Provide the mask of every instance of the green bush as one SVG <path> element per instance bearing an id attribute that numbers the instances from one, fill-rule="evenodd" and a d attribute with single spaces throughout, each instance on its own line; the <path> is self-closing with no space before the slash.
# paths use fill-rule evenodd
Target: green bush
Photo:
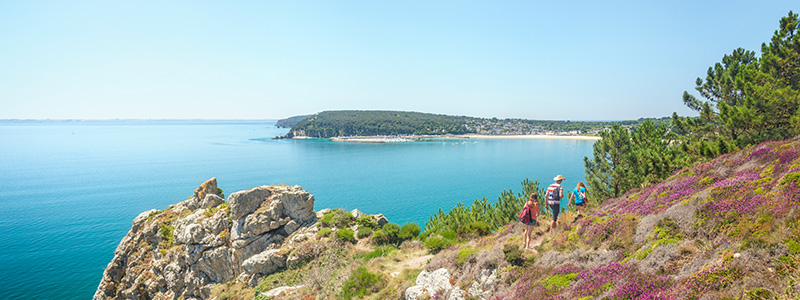
<path id="1" fill-rule="evenodd" d="M 430 231 L 426 231 L 421 233 L 416 237 L 416 239 L 424 242 L 430 235 L 431 233 Z"/>
<path id="2" fill-rule="evenodd" d="M 463 265 L 470 257 L 474 255 L 476 251 L 474 248 L 464 246 L 459 249 L 459 250 L 456 257 L 456 265 L 459 266 Z"/>
<path id="3" fill-rule="evenodd" d="M 492 230 L 489 224 L 482 221 L 476 221 L 470 223 L 458 229 L 458 236 L 466 238 L 473 236 L 484 236 L 490 234 Z"/>
<path id="4" fill-rule="evenodd" d="M 355 243 L 356 241 L 355 236 L 354 238 L 354 233 L 351 229 L 343 228 L 336 231 L 336 238 L 339 240 Z"/>
<path id="5" fill-rule="evenodd" d="M 436 235 L 428 237 L 424 244 L 431 253 L 435 254 L 446 248 L 450 247 L 453 243 L 452 241 L 444 238 L 441 236 Z"/>
<path id="6" fill-rule="evenodd" d="M 351 214 L 340 209 L 338 209 L 334 212 L 336 212 L 336 216 L 334 221 L 334 225 L 338 228 L 342 228 L 349 227 L 355 222 L 355 219 Z"/>
<path id="7" fill-rule="evenodd" d="M 359 227 L 357 232 L 357 236 L 360 240 L 361 239 L 368 237 L 372 232 L 372 229 L 368 227 Z"/>
<path id="8" fill-rule="evenodd" d="M 442 237 L 449 240 L 453 240 L 453 241 L 457 239 L 457 233 L 453 230 L 447 230 L 441 233 Z"/>
<path id="9" fill-rule="evenodd" d="M 366 227 L 374 230 L 378 228 L 378 224 L 376 220 L 372 217 L 368 215 L 363 215 L 357 219 L 356 224 L 360 227 Z"/>
<path id="10" fill-rule="evenodd" d="M 332 229 L 328 228 L 323 228 L 319 230 L 318 234 L 323 237 L 328 237 L 332 231 Z"/>
<path id="11" fill-rule="evenodd" d="M 382 279 L 380 275 L 368 272 L 364 266 L 362 266 L 357 268 L 347 281 L 346 280 L 342 288 L 342 295 L 343 299 L 349 300 L 355 297 L 360 298 L 364 296 L 380 290 Z"/>
<path id="12" fill-rule="evenodd" d="M 333 225 L 333 221 L 335 214 L 336 213 L 332 212 L 324 215 L 320 220 L 320 222 L 323 226 L 328 227 L 332 227 Z"/>
<path id="13" fill-rule="evenodd" d="M 331 212 L 324 215 L 320 220 L 321 224 L 325 227 L 332 227 L 343 228 L 351 226 L 356 219 L 349 213 L 341 209 L 336 209 Z"/>
<path id="14" fill-rule="evenodd" d="M 406 223 L 401 227 L 399 232 L 398 237 L 401 240 L 409 240 L 414 238 L 419 235 L 421 229 L 417 224 L 413 223 Z"/>
<path id="15" fill-rule="evenodd" d="M 397 237 L 399 233 L 400 229 L 400 227 L 398 224 L 392 223 L 388 223 L 383 226 L 383 229 L 387 234 L 388 235 L 392 237 Z"/>
<path id="16" fill-rule="evenodd" d="M 506 261 L 510 264 L 514 266 L 523 266 L 524 260 L 522 256 L 523 252 L 517 246 L 510 244 L 504 245 L 503 251 Z"/>
<path id="17" fill-rule="evenodd" d="M 164 246 L 163 248 L 168 248 L 172 246 L 174 242 L 174 238 L 173 233 L 175 229 L 175 226 L 169 225 L 162 225 L 159 229 L 160 236 L 162 240 L 162 242 Z"/>
<path id="18" fill-rule="evenodd" d="M 372 239 L 374 244 L 384 244 L 388 243 L 388 237 L 385 231 L 382 230 L 378 230 L 373 233 L 373 235 Z"/>

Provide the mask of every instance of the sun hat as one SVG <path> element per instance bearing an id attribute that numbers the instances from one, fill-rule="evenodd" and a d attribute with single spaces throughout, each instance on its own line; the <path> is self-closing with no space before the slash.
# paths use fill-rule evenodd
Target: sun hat
<path id="1" fill-rule="evenodd" d="M 565 180 L 567 179 L 565 178 L 561 175 L 559 175 L 555 177 L 554 180 L 554 181 Z"/>

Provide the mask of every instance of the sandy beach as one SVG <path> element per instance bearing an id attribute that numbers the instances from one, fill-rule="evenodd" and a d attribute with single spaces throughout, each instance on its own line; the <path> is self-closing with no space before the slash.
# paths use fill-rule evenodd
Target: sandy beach
<path id="1" fill-rule="evenodd" d="M 592 136 L 552 135 L 490 135 L 470 134 L 465 135 L 459 135 L 454 137 L 462 138 L 485 139 L 556 139 L 579 140 L 598 140 L 602 139 L 598 136 Z"/>
<path id="2" fill-rule="evenodd" d="M 396 136 L 366 136 L 344 137 L 337 137 L 331 138 L 331 141 L 337 142 L 354 143 L 378 143 L 411 142 L 423 139 L 549 139 L 572 140 L 600 140 L 601 138 L 597 136 L 582 136 L 560 135 L 491 135 L 467 134 L 465 135 L 424 136 L 404 136 L 400 137 Z M 298 136 L 292 138 L 295 139 L 314 139 L 314 138 Z"/>

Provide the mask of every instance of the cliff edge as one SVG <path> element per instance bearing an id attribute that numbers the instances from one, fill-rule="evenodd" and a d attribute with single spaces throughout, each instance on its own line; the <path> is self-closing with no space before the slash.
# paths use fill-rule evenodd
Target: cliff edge
<path id="1" fill-rule="evenodd" d="M 216 178 L 212 178 L 199 186 L 191 198 L 163 210 L 152 210 L 144 212 L 134 219 L 132 227 L 116 249 L 112 260 L 107 267 L 93 299 L 204 299 L 210 296 L 212 284 L 237 280 L 255 285 L 261 277 L 275 272 L 293 261 L 291 241 L 284 241 L 295 232 L 293 239 L 299 239 L 307 234 L 313 236 L 316 232 L 314 207 L 314 197 L 298 186 L 263 186 L 231 194 L 226 203 L 222 190 L 217 187 Z"/>

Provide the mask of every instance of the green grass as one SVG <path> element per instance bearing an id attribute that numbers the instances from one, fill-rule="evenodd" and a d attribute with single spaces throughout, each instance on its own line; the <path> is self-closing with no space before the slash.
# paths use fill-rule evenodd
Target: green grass
<path id="1" fill-rule="evenodd" d="M 474 255 L 476 251 L 474 248 L 468 247 L 461 247 L 458 252 L 457 254 L 456 261 L 456 265 L 460 266 L 464 264 L 469 258 L 470 256 Z"/>

